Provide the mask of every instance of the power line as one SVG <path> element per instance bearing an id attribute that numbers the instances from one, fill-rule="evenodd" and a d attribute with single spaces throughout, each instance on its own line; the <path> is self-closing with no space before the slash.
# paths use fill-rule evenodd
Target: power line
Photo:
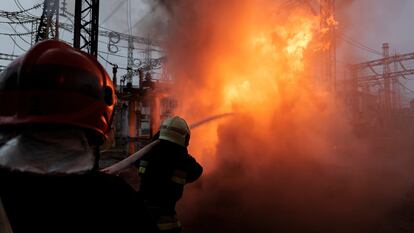
<path id="1" fill-rule="evenodd" d="M 0 35 L 9 36 L 18 36 L 31 35 L 35 33 L 36 32 L 29 32 L 25 33 L 0 33 Z"/>
<path id="2" fill-rule="evenodd" d="M 32 20 L 19 21 L 15 22 L 17 21 L 0 21 L 0 24 L 21 24 L 32 23 L 38 20 L 36 19 L 30 19 Z"/>
<path id="3" fill-rule="evenodd" d="M 31 30 L 26 27 L 19 18 L 18 20 L 17 18 L 17 22 L 10 18 L 9 19 L 10 21 L 14 23 L 16 23 L 23 27 L 26 31 L 27 32 L 31 32 Z M 14 28 L 13 31 L 15 31 L 17 34 L 17 32 Z M 9 25 L 11 27 L 12 27 L 10 23 Z M 31 21 L 34 22 L 34 21 L 35 20 Z"/>
<path id="4" fill-rule="evenodd" d="M 405 89 L 414 94 L 414 90 L 413 90 L 409 88 L 403 84 L 398 80 L 399 85 L 401 86 Z"/>
<path id="5" fill-rule="evenodd" d="M 38 8 L 42 6 L 42 3 L 40 3 L 36 4 L 30 8 L 26 9 L 23 8 L 23 7 L 18 0 L 14 0 L 15 3 L 20 10 L 21 11 L 12 12 L 10 13 L 17 14 L 26 13 L 31 16 L 35 16 L 35 15 L 28 13 L 30 11 Z"/>
<path id="6" fill-rule="evenodd" d="M 127 56 L 124 56 L 112 53 L 101 51 L 99 51 L 99 53 L 103 53 L 104 54 L 118 57 L 123 58 L 127 58 Z"/>
<path id="7" fill-rule="evenodd" d="M 98 52 L 98 56 L 102 59 L 107 63 L 111 65 L 112 66 L 117 66 L 117 64 L 111 62 L 106 59 L 100 54 Z M 118 69 L 128 70 L 126 69 L 128 68 L 123 67 L 119 67 L 118 65 Z"/>
<path id="8" fill-rule="evenodd" d="M 107 63 L 113 66 L 115 66 L 115 63 L 113 63 L 104 58 L 103 56 L 98 53 L 98 56 L 102 59 Z"/>
<path id="9" fill-rule="evenodd" d="M 367 52 L 381 56 L 382 56 L 382 53 L 361 43 L 350 37 L 339 31 L 337 31 L 339 36 L 346 42 L 351 45 L 360 49 L 367 51 Z"/>
<path id="10" fill-rule="evenodd" d="M 10 53 L 14 55 L 16 46 L 16 45 L 15 43 L 13 46 L 12 53 Z M 14 29 L 16 29 L 17 25 L 16 24 Z"/>
<path id="11" fill-rule="evenodd" d="M 12 29 L 17 35 L 20 39 L 26 43 L 31 46 L 32 44 L 28 42 L 24 39 L 23 39 L 22 35 L 18 35 L 22 33 L 18 33 L 15 28 L 12 27 L 12 25 L 9 25 Z M 26 32 L 30 34 L 35 34 L 35 32 L 30 31 Z"/>
<path id="12" fill-rule="evenodd" d="M 16 41 L 11 35 L 10 38 L 19 49 L 24 52 L 27 50 L 25 49 L 23 49 Z"/>
<path id="13" fill-rule="evenodd" d="M 344 37 L 342 37 L 343 41 L 347 42 L 349 45 L 350 43 L 350 45 L 365 51 L 376 55 L 382 56 L 382 54 L 374 50 L 371 50 L 364 47 L 360 46 L 357 44 L 349 40 Z"/>

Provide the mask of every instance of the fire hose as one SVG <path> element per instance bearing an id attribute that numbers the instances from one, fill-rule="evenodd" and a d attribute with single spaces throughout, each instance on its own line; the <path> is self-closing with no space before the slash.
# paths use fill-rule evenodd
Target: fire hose
<path id="1" fill-rule="evenodd" d="M 132 165 L 157 144 L 160 142 L 156 140 L 155 140 L 133 154 L 124 159 L 117 163 L 108 167 L 101 169 L 101 173 L 102 172 L 110 174 L 116 174 L 122 170 Z M 204 119 L 191 124 L 189 125 L 190 129 L 194 129 L 200 126 L 210 122 L 213 121 L 226 117 L 234 115 L 236 113 L 223 113 L 225 114 L 220 114 L 211 116 Z"/>

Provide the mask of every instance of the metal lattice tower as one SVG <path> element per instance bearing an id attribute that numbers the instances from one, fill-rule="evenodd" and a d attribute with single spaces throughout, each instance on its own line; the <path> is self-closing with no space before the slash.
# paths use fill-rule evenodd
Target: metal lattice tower
<path id="1" fill-rule="evenodd" d="M 59 0 L 45 0 L 43 6 L 43 10 L 38 27 L 37 33 L 36 35 L 35 42 L 51 38 L 55 38 L 54 39 L 58 38 L 58 22 Z M 56 18 L 56 22 L 54 25 L 53 20 L 54 15 Z"/>
<path id="2" fill-rule="evenodd" d="M 352 100 L 352 109 L 356 119 L 358 119 L 358 115 L 363 111 L 360 102 L 359 94 L 361 90 L 368 94 L 377 96 L 379 100 L 379 108 L 386 125 L 394 114 L 401 109 L 400 88 L 406 88 L 400 81 L 401 78 L 408 80 L 408 76 L 414 76 L 414 53 L 398 54 L 390 55 L 388 43 L 383 43 L 383 58 L 374 60 L 352 65 L 349 67 L 352 75 L 352 88 L 350 93 Z M 394 68 L 391 70 L 392 64 Z"/>
<path id="3" fill-rule="evenodd" d="M 127 83 L 131 83 L 132 86 L 132 84 L 133 69 L 134 63 L 133 51 L 134 49 L 134 42 L 132 37 L 129 37 L 128 40 L 128 52 L 127 69 Z"/>
<path id="4" fill-rule="evenodd" d="M 96 57 L 97 57 L 98 53 L 98 38 L 99 32 L 98 28 L 99 14 L 99 0 L 76 0 L 75 5 L 75 10 L 74 33 L 74 42 L 73 46 L 76 48 L 87 50 L 87 52 Z"/>

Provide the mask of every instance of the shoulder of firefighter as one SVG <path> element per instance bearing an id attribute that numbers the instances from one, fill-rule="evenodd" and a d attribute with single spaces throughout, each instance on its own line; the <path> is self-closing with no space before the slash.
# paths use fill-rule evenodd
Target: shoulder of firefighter
<path id="1" fill-rule="evenodd" d="M 203 171 L 202 166 L 198 163 L 194 157 L 189 154 L 186 149 L 182 147 L 178 147 L 177 145 L 165 140 L 160 140 L 161 142 L 146 154 L 135 164 L 139 169 L 140 175 L 145 177 L 160 176 L 171 176 L 171 182 L 183 185 L 187 183 L 191 183 L 197 180 L 201 175 Z M 154 172 L 162 170 L 162 172 Z"/>
<path id="2" fill-rule="evenodd" d="M 188 183 L 190 183 L 196 181 L 201 175 L 203 171 L 203 169 L 201 165 L 196 161 L 194 157 L 189 154 L 188 154 L 187 158 L 188 162 L 188 175 L 186 181 Z"/>

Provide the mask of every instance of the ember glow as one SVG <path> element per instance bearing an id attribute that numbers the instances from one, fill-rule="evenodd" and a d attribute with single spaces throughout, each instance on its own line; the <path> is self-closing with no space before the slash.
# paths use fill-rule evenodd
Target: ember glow
<path id="1" fill-rule="evenodd" d="M 398 173 L 392 177 L 402 182 L 386 184 L 391 193 L 384 190 L 383 168 L 392 172 L 394 168 L 389 161 L 378 162 L 382 168 L 378 170 L 361 158 L 366 158 L 369 150 L 353 136 L 349 124 L 338 103 L 334 112 L 332 97 L 320 83 L 320 68 L 316 65 L 322 51 L 331 46 L 320 41 L 327 29 L 320 28 L 320 19 L 302 4 L 301 7 L 288 7 L 278 0 L 182 0 L 178 1 L 162 1 L 171 14 L 168 25 L 169 29 L 165 48 L 168 58 L 167 68 L 177 82 L 174 94 L 179 104 L 177 113 L 192 123 L 213 115 L 232 112 L 237 114 L 201 126 L 192 131 L 189 151 L 203 164 L 205 171 L 199 185 L 191 185 L 184 198 L 180 212 L 183 217 L 184 227 L 195 226 L 190 232 L 371 232 L 377 224 L 396 196 L 401 195 L 406 188 L 407 177 Z M 346 142 L 346 149 L 336 146 L 335 140 Z M 331 18 L 330 23 L 337 25 L 336 19 Z"/>
<path id="2" fill-rule="evenodd" d="M 269 110 L 274 108 L 279 98 L 278 99 L 280 85 L 284 85 L 284 81 L 295 83 L 302 77 L 304 69 L 304 52 L 313 38 L 312 21 L 298 17 L 293 17 L 289 21 L 289 25 L 271 27 L 264 29 L 265 31 L 252 32 L 250 36 L 246 34 L 250 42 L 242 46 L 247 49 L 244 54 L 230 54 L 223 63 L 225 64 L 229 62 L 237 65 L 224 67 L 223 72 L 223 91 L 224 98 L 221 102 L 225 104 L 231 111 L 241 111 L 254 114 L 259 106 Z M 292 28 L 288 29 L 290 24 Z"/>
<path id="3" fill-rule="evenodd" d="M 311 80 L 305 78 L 305 67 L 309 58 L 313 56 L 314 47 L 318 42 L 313 42 L 320 32 L 319 25 L 319 18 L 307 10 L 295 8 L 288 12 L 281 12 L 277 1 L 243 1 L 230 11 L 223 15 L 221 11 L 230 8 L 230 3 L 214 2 L 220 6 L 212 11 L 208 17 L 202 14 L 208 13 L 200 9 L 199 15 L 195 16 L 188 22 L 178 20 L 173 22 L 173 27 L 195 27 L 186 31 L 176 30 L 172 36 L 180 38 L 170 40 L 171 44 L 166 46 L 171 62 L 169 69 L 179 81 L 177 95 L 181 108 L 176 112 L 193 122 L 213 114 L 229 112 L 236 112 L 250 116 L 263 129 L 270 127 L 274 111 L 282 111 L 288 101 L 292 101 L 296 98 L 306 98 L 308 89 L 300 87 Z M 218 140 L 217 128 L 221 122 L 206 126 L 201 130 L 194 131 L 191 146 L 191 151 L 204 160 L 210 160 L 216 156 L 215 149 Z M 204 5 L 209 0 L 194 5 Z M 299 112 L 296 117 L 302 117 Z"/>

